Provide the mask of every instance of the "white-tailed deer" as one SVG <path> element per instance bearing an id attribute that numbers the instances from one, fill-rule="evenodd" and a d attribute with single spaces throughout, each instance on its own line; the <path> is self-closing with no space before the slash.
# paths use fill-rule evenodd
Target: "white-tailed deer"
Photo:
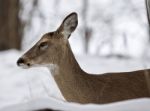
<path id="1" fill-rule="evenodd" d="M 147 83 L 145 77 L 145 70 L 136 71 L 132 72 L 108 73 L 97 75 L 89 74 L 85 72 L 81 69 L 74 56 L 70 47 L 68 40 L 71 35 L 72 32 L 76 29 L 78 22 L 77 14 L 76 13 L 72 13 L 66 17 L 60 26 L 56 31 L 47 33 L 43 35 L 41 39 L 28 51 L 17 61 L 18 66 L 21 66 L 27 68 L 38 66 L 44 66 L 48 67 L 52 74 L 60 90 L 64 97 L 67 101 L 82 103 L 108 103 L 112 102 L 125 100 L 130 99 L 146 97 L 150 97 L 150 95 Z M 146 70 L 149 74 L 150 70 Z"/>

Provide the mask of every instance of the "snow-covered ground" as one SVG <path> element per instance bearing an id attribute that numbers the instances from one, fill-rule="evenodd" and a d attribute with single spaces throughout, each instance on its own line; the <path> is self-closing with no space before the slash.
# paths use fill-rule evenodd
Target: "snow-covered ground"
<path id="1" fill-rule="evenodd" d="M 144 111 L 149 111 L 150 109 L 150 99 L 141 99 L 132 101 L 128 101 L 119 103 L 104 105 L 83 105 L 71 103 L 64 102 L 64 101 L 60 99 L 62 98 L 60 93 L 51 75 L 46 68 L 42 68 L 22 69 L 16 66 L 16 63 L 17 59 L 24 53 L 14 50 L 7 50 L 9 51 L 0 52 L 0 109 L 2 109 L 2 111 L 9 111 L 9 108 L 12 109 L 11 105 L 18 104 L 15 108 L 18 108 L 18 111 L 20 111 L 20 107 L 24 111 L 29 109 L 27 108 L 36 108 L 51 107 L 55 109 L 60 109 L 72 111 L 72 110 L 79 111 L 83 111 L 83 109 L 87 111 L 101 111 L 99 110 L 106 111 L 139 111 L 143 110 Z M 85 71 L 93 73 L 101 73 L 115 71 L 129 71 L 133 70 L 142 69 L 144 68 L 144 64 L 149 68 L 150 68 L 150 63 L 148 60 L 144 62 L 145 61 L 134 59 L 128 59 L 106 58 L 102 58 L 94 56 L 76 56 L 77 59 L 80 65 Z M 6 109 L 3 107 L 7 107 Z"/>
<path id="2" fill-rule="evenodd" d="M 15 105 L 7 107 L 2 109 L 2 111 L 32 111 L 40 109 L 48 108 L 63 111 L 149 111 L 150 109 L 150 99 L 142 99 L 132 100 L 124 102 L 121 102 L 109 104 L 100 105 L 92 104 L 83 105 L 75 103 L 69 103 L 61 101 L 60 101 L 53 99 L 47 99 L 43 98 L 45 99 L 36 99 L 29 102 Z"/>

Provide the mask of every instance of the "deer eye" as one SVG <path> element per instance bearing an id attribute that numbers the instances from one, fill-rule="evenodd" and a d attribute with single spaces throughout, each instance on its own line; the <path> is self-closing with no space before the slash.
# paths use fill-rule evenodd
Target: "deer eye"
<path id="1" fill-rule="evenodd" d="M 44 50 L 48 48 L 48 42 L 42 42 L 39 46 L 39 48 L 40 50 Z"/>

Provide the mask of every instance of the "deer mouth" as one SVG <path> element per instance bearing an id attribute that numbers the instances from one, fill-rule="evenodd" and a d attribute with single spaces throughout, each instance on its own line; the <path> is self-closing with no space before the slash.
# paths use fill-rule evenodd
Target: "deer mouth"
<path id="1" fill-rule="evenodd" d="M 18 66 L 23 68 L 26 69 L 31 67 L 31 64 L 26 62 L 23 58 L 19 58 L 17 62 L 17 64 Z"/>
<path id="2" fill-rule="evenodd" d="M 21 64 L 18 66 L 24 69 L 27 69 L 31 67 L 29 65 Z"/>

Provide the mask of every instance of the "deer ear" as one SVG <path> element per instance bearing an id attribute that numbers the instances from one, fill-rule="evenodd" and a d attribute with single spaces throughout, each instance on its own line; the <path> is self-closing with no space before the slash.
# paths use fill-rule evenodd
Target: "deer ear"
<path id="1" fill-rule="evenodd" d="M 71 34 L 76 28 L 78 24 L 78 18 L 77 13 L 73 12 L 74 13 L 69 14 L 63 21 L 59 29 L 59 31 L 63 34 L 65 38 L 69 38 Z"/>

